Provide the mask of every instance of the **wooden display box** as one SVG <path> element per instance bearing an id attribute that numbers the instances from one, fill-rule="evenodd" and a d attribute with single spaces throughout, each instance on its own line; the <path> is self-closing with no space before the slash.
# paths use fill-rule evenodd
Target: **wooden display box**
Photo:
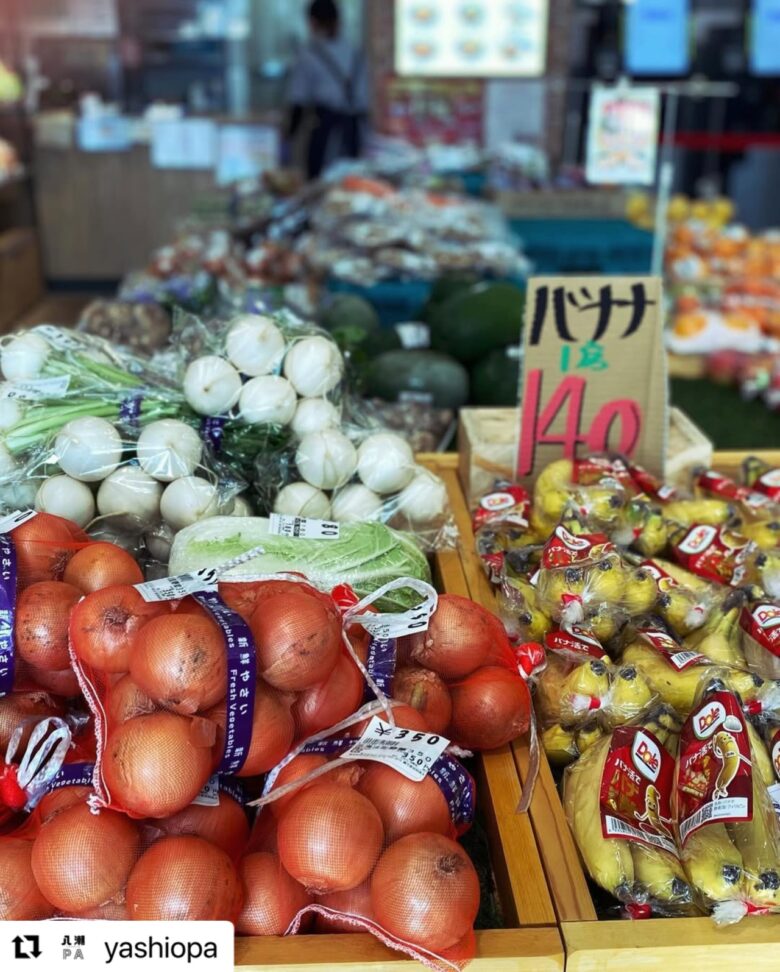
<path id="1" fill-rule="evenodd" d="M 780 969 L 780 916 L 759 916 L 747 918 L 735 925 L 718 928 L 710 917 L 657 919 L 637 921 L 599 920 L 580 858 L 567 823 L 556 784 L 544 753 L 530 808 L 530 815 L 563 939 L 566 956 L 566 972 L 622 972 L 629 969 L 644 972 L 698 972 L 703 969 L 727 969 L 739 965 L 754 972 L 775 972 Z M 455 510 L 461 539 L 460 554 L 471 598 L 489 608 L 495 608 L 495 596 L 477 555 L 466 501 L 462 496 Z M 730 476 L 737 476 L 746 452 L 715 452 L 712 466 Z M 527 777 L 529 765 L 528 739 L 520 740 L 511 745 L 521 785 Z M 755 453 L 775 465 L 780 465 L 780 451 Z M 452 487 L 453 470 L 446 473 Z"/>
<path id="2" fill-rule="evenodd" d="M 564 972 L 563 945 L 530 817 L 515 812 L 522 793 L 511 749 L 507 746 L 478 758 L 477 803 L 489 840 L 492 868 L 506 928 L 476 932 L 477 955 L 468 966 L 469 972 Z M 332 970 L 359 972 L 399 972 L 403 969 L 421 969 L 420 965 L 399 952 L 392 951 L 368 934 L 297 935 L 286 938 L 236 938 L 236 967 L 243 972 L 273 971 L 328 972 Z M 447 551 L 434 557 L 435 583 L 440 591 L 468 596 L 469 589 L 459 551 Z M 465 508 L 458 484 L 455 456 L 426 456 L 424 464 L 447 479 L 452 506 Z"/>
<path id="3" fill-rule="evenodd" d="M 32 228 L 18 228 L 0 234 L 0 333 L 4 333 L 12 329 L 18 318 L 40 300 L 43 293 L 43 278 L 37 236 Z"/>

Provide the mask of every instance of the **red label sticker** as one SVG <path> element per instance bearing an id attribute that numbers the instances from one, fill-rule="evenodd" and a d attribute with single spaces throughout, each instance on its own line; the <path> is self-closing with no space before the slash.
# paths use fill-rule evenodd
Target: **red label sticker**
<path id="1" fill-rule="evenodd" d="M 638 491 L 627 466 L 621 459 L 612 460 L 601 457 L 591 457 L 580 460 L 575 460 L 573 464 L 573 481 L 578 484 L 586 486 L 612 486 L 624 489 L 632 495 Z"/>
<path id="2" fill-rule="evenodd" d="M 770 754 L 776 779 L 780 782 L 780 728 L 772 735 L 770 746 Z"/>
<path id="3" fill-rule="evenodd" d="M 599 660 L 604 658 L 606 654 L 601 644 L 590 629 L 577 625 L 571 625 L 565 628 L 556 629 L 547 633 L 544 640 L 546 648 L 553 651 L 568 651 L 578 655 Z"/>
<path id="4" fill-rule="evenodd" d="M 530 498 L 528 492 L 518 485 L 502 485 L 501 488 L 482 497 L 479 507 L 475 512 L 473 518 L 473 528 L 475 532 L 486 523 L 494 519 L 512 522 L 519 526 L 527 526 L 530 512 Z"/>
<path id="5" fill-rule="evenodd" d="M 651 732 L 637 726 L 623 726 L 614 730 L 601 781 L 600 798 L 602 833 L 605 838 L 633 840 L 677 854 L 672 828 L 671 797 L 674 773 L 674 760 Z"/>
<path id="6" fill-rule="evenodd" d="M 576 536 L 560 524 L 556 529 L 544 548 L 542 559 L 542 566 L 546 569 L 551 569 L 576 565 L 598 560 L 607 554 L 615 551 L 615 547 L 604 534 L 585 534 Z"/>
<path id="7" fill-rule="evenodd" d="M 740 616 L 740 625 L 743 631 L 750 635 L 759 645 L 775 656 L 780 657 L 780 606 L 769 603 L 760 603 L 752 606 L 744 606 Z"/>
<path id="8" fill-rule="evenodd" d="M 752 486 L 753 490 L 761 493 L 774 502 L 780 502 L 780 469 L 777 468 L 769 470 L 761 475 Z"/>
<path id="9" fill-rule="evenodd" d="M 666 484 L 647 470 L 640 466 L 630 463 L 629 470 L 632 478 L 638 490 L 663 502 L 668 502 L 674 499 L 679 495 L 679 491 L 675 488 Z"/>
<path id="10" fill-rule="evenodd" d="M 684 845 L 690 834 L 711 822 L 736 822 L 752 820 L 752 770 L 749 739 L 745 725 L 745 718 L 737 698 L 728 691 L 717 691 L 709 694 L 696 710 L 692 711 L 682 729 L 676 783 L 680 840 Z"/>
<path id="11" fill-rule="evenodd" d="M 711 664 L 710 660 L 705 656 L 699 653 L 684 649 L 678 642 L 665 631 L 655 627 L 649 624 L 639 624 L 636 629 L 641 638 L 657 651 L 675 670 L 681 671 L 699 664 Z"/>
<path id="12" fill-rule="evenodd" d="M 681 542 L 672 548 L 676 560 L 685 568 L 698 575 L 722 584 L 739 584 L 744 574 L 744 564 L 751 549 L 751 544 L 744 536 L 727 527 L 718 528 L 710 525 L 698 524 L 691 527 Z"/>
<path id="13" fill-rule="evenodd" d="M 767 506 L 771 502 L 768 496 L 744 486 L 739 485 L 727 477 L 712 471 L 700 473 L 695 479 L 695 484 L 703 491 L 730 501 L 738 502 L 750 511 L 754 512 Z"/>

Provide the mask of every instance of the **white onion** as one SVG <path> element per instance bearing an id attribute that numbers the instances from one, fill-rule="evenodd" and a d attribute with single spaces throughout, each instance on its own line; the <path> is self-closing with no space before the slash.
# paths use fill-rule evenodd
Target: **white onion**
<path id="1" fill-rule="evenodd" d="M 225 359 L 217 356 L 204 356 L 193 361 L 186 370 L 183 385 L 184 394 L 189 405 L 200 414 L 210 416 L 218 416 L 226 413 L 237 403 L 242 387 L 241 379 L 237 370 Z"/>
<path id="2" fill-rule="evenodd" d="M 226 339 L 226 350 L 228 359 L 240 372 L 251 377 L 265 375 L 276 371 L 280 368 L 284 355 L 286 344 L 283 333 L 268 316 L 246 314 L 235 319 L 229 329 Z"/>
<path id="3" fill-rule="evenodd" d="M 274 505 L 273 512 L 293 516 L 303 516 L 321 519 L 329 519 L 331 514 L 331 507 L 329 499 L 325 493 L 305 482 L 298 482 L 286 486 L 278 493 Z"/>
<path id="4" fill-rule="evenodd" d="M 319 335 L 299 340 L 287 354 L 284 364 L 284 374 L 301 397 L 321 397 L 336 387 L 343 376 L 344 366 L 343 358 L 337 346 L 329 339 Z"/>
<path id="5" fill-rule="evenodd" d="M 414 523 L 423 523 L 430 522 L 443 515 L 447 508 L 448 499 L 446 486 L 441 479 L 419 466 L 418 471 L 410 483 L 402 490 L 397 499 L 397 510 Z"/>
<path id="6" fill-rule="evenodd" d="M 101 484 L 97 494 L 97 507 L 100 514 L 117 516 L 117 527 L 133 528 L 140 525 L 145 527 L 158 520 L 163 486 L 138 466 L 132 465 L 121 466 L 108 476 Z"/>
<path id="7" fill-rule="evenodd" d="M 55 450 L 60 466 L 65 473 L 73 478 L 86 482 L 95 482 L 103 479 L 116 469 L 122 457 L 122 443 L 118 431 L 105 419 L 90 416 L 73 420 L 67 423 L 58 434 L 55 441 Z"/>
<path id="8" fill-rule="evenodd" d="M 0 443 L 0 475 L 5 475 L 13 472 L 19 467 L 14 457 L 8 448 L 4 444 Z"/>
<path id="9" fill-rule="evenodd" d="M 163 518 L 175 532 L 200 520 L 218 514 L 219 500 L 216 487 L 204 479 L 192 475 L 178 479 L 167 486 L 162 496 L 160 507 Z"/>
<path id="10" fill-rule="evenodd" d="M 29 479 L 9 478 L 0 487 L 0 502 L 4 507 L 16 510 L 26 510 L 34 507 L 37 490 L 35 480 Z"/>
<path id="11" fill-rule="evenodd" d="M 23 418 L 24 410 L 17 399 L 7 398 L 0 400 L 0 429 L 5 430 L 12 428 L 15 425 Z"/>
<path id="12" fill-rule="evenodd" d="M 50 345 L 38 334 L 28 331 L 20 334 L 8 342 L 3 348 L 0 357 L 0 364 L 4 377 L 9 380 L 25 380 L 37 377 L 40 373 L 51 351 Z"/>
<path id="13" fill-rule="evenodd" d="M 334 489 L 345 484 L 353 476 L 357 462 L 357 454 L 353 445 L 347 437 L 335 429 L 328 429 L 322 432 L 309 434 L 302 439 L 296 453 L 296 463 L 302 478 L 312 485 L 322 489 Z"/>
<path id="14" fill-rule="evenodd" d="M 340 428 L 341 418 L 339 409 L 326 399 L 318 398 L 307 398 L 299 401 L 291 425 L 293 432 L 300 438 L 312 433 L 324 431 L 329 428 Z"/>
<path id="15" fill-rule="evenodd" d="M 403 489 L 413 478 L 416 468 L 411 447 L 404 439 L 392 433 L 378 433 L 368 437 L 359 447 L 357 468 L 360 479 L 370 489 L 380 494 L 393 493 Z"/>
<path id="16" fill-rule="evenodd" d="M 381 497 L 360 483 L 354 483 L 347 486 L 335 495 L 332 502 L 332 516 L 334 520 L 342 522 L 355 522 L 376 519 L 383 505 Z"/>
<path id="17" fill-rule="evenodd" d="M 158 525 L 154 530 L 147 532 L 144 536 L 144 542 L 147 550 L 151 557 L 163 564 L 167 564 L 169 559 L 174 537 L 173 532 L 168 525 L 163 523 Z"/>
<path id="18" fill-rule="evenodd" d="M 47 478 L 41 485 L 35 497 L 34 506 L 36 510 L 67 518 L 84 528 L 94 518 L 96 510 L 95 502 L 91 489 L 84 483 L 64 474 Z"/>
<path id="19" fill-rule="evenodd" d="M 185 423 L 174 419 L 164 419 L 152 423 L 141 432 L 137 444 L 137 456 L 143 470 L 152 477 L 163 482 L 171 482 L 176 479 L 193 474 L 201 461 L 203 446 L 198 433 Z"/>
<path id="20" fill-rule="evenodd" d="M 251 424 L 269 424 L 288 425 L 295 413 L 297 401 L 296 393 L 290 382 L 279 376 L 267 375 L 252 379 L 243 386 L 239 400 L 240 417 L 245 422 Z"/>
<path id="21" fill-rule="evenodd" d="M 128 531 L 116 528 L 114 525 L 105 521 L 99 521 L 89 532 L 90 539 L 94 541 L 99 541 L 114 544 L 121 547 L 135 557 L 138 552 L 137 535 L 135 531 Z"/>
<path id="22" fill-rule="evenodd" d="M 251 517 L 255 515 L 252 507 L 248 500 L 244 497 L 239 495 L 235 497 L 233 509 L 230 515 L 234 517 Z"/>

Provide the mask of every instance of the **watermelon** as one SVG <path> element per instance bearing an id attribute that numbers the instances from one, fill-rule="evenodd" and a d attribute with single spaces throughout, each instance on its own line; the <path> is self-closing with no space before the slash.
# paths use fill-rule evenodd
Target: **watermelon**
<path id="1" fill-rule="evenodd" d="M 402 400 L 405 395 L 412 395 L 437 407 L 457 409 L 466 404 L 469 397 L 469 376 L 465 368 L 451 357 L 439 352 L 427 350 L 394 350 L 380 355 L 370 364 L 366 374 L 365 393 L 392 402 Z"/>
<path id="2" fill-rule="evenodd" d="M 473 364 L 491 352 L 519 342 L 522 329 L 525 295 L 519 287 L 510 283 L 480 283 L 463 292 L 454 294 L 436 309 L 431 320 L 431 344 L 433 348 L 447 353 L 465 364 Z"/>
<path id="3" fill-rule="evenodd" d="M 453 296 L 463 292 L 479 282 L 479 278 L 475 273 L 449 273 L 439 278 L 433 283 L 429 297 L 420 314 L 420 320 L 430 322 L 436 310 Z"/>
<path id="4" fill-rule="evenodd" d="M 471 371 L 471 404 L 481 406 L 516 406 L 519 400 L 520 364 L 519 345 L 512 345 L 506 348 L 494 351 L 474 365 Z"/>

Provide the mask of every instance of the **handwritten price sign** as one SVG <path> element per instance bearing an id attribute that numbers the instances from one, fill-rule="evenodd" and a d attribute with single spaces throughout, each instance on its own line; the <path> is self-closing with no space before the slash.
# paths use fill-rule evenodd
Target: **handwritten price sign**
<path id="1" fill-rule="evenodd" d="M 654 472 L 663 474 L 668 421 L 668 386 L 662 338 L 662 287 L 659 277 L 541 277 L 530 280 L 524 334 L 524 374 L 516 473 L 518 479 L 532 481 L 545 465 L 558 458 L 611 451 L 622 452 Z"/>

